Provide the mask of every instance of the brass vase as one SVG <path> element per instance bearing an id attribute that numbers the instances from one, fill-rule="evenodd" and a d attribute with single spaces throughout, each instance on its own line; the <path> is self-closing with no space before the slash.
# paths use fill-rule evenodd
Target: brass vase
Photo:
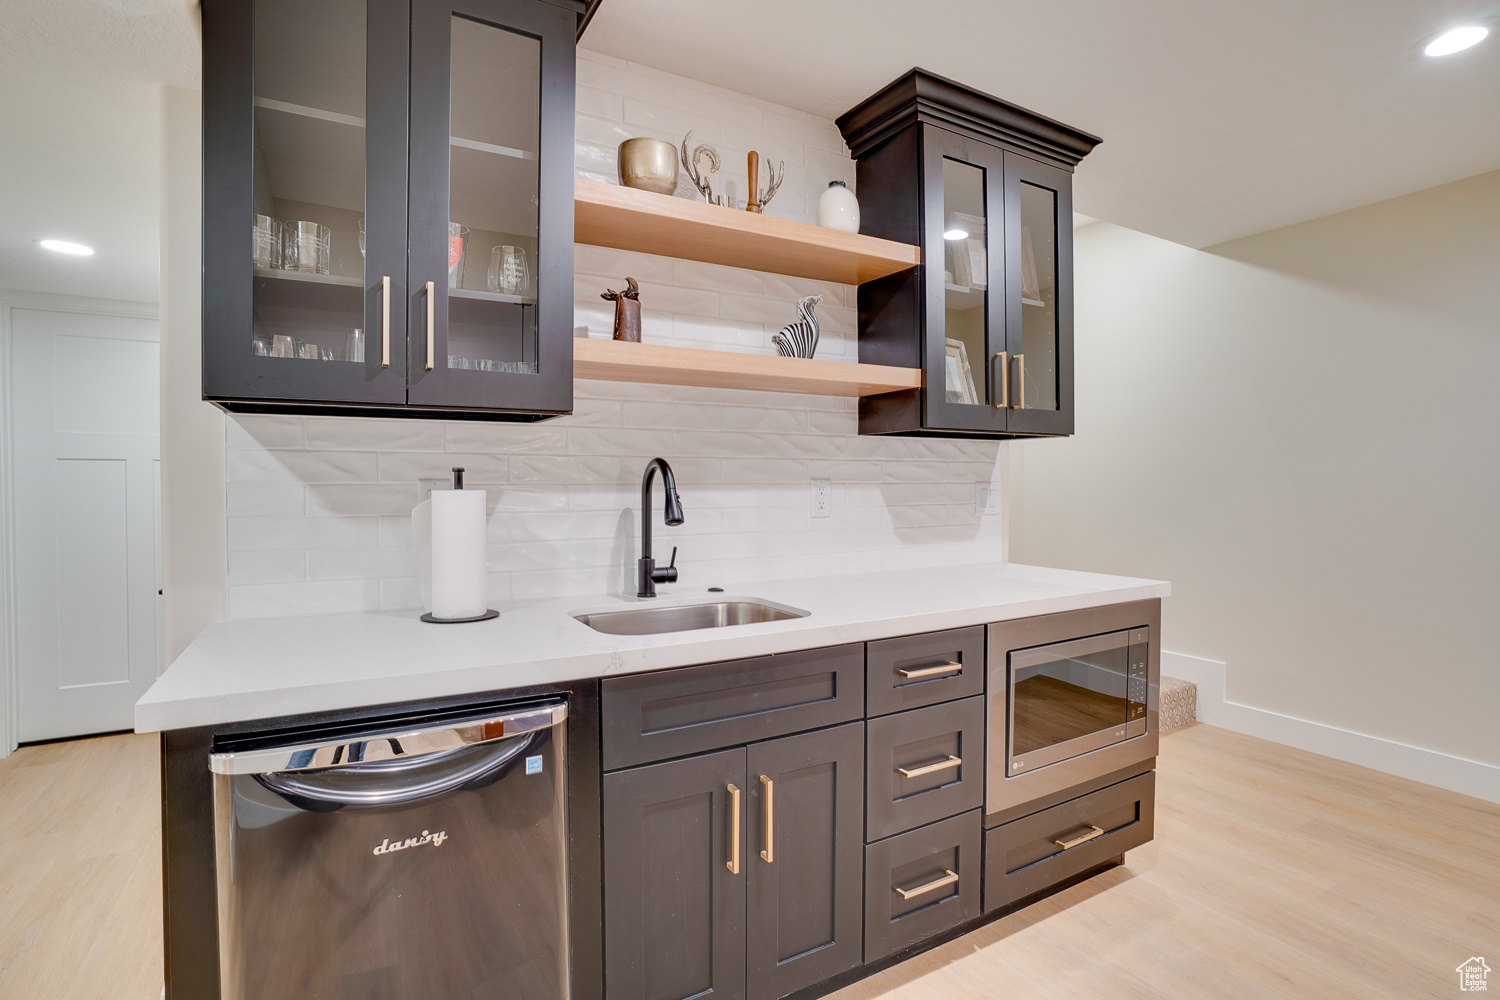
<path id="1" fill-rule="evenodd" d="M 676 191 L 679 170 L 676 147 L 667 141 L 655 138 L 639 137 L 625 140 L 618 148 L 618 168 L 620 183 L 624 186 L 670 195 Z"/>

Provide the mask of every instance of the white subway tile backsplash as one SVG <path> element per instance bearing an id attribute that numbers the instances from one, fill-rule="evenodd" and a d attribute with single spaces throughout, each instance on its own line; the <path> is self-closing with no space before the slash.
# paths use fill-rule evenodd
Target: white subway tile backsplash
<path id="1" fill-rule="evenodd" d="M 374 481 L 378 458 L 375 453 L 285 451 L 257 451 L 237 449 L 226 451 L 226 481 L 230 484 L 294 484 Z M 235 424 L 236 420 L 226 420 L 226 425 Z"/>
<path id="2" fill-rule="evenodd" d="M 403 451 L 432 452 L 444 450 L 444 427 L 441 422 L 418 420 L 392 420 L 363 419 L 357 422 L 328 417 L 308 417 L 305 424 L 306 447 L 311 450 L 399 452 Z"/>
<path id="3" fill-rule="evenodd" d="M 1003 519 L 974 514 L 974 483 L 1002 478 L 1001 447 L 996 442 L 858 437 L 857 399 L 579 380 L 572 415 L 536 424 L 243 416 L 226 420 L 230 614 L 234 618 L 344 611 L 411 609 L 420 604 L 411 548 L 410 515 L 421 478 L 447 479 L 456 464 L 466 467 L 466 485 L 488 492 L 488 591 L 491 602 L 576 595 L 584 608 L 593 594 L 633 593 L 641 482 L 646 460 L 659 454 L 672 463 L 687 520 L 680 527 L 663 527 L 659 479 L 651 512 L 659 558 L 678 545 L 682 586 L 660 588 L 665 595 L 776 578 L 851 574 L 952 563 L 1004 561 Z M 832 121 L 588 50 L 580 50 L 575 172 L 615 183 L 617 145 L 627 137 L 652 134 L 679 144 L 685 132 L 718 147 L 723 162 L 714 189 L 743 200 L 747 186 L 745 153 L 755 148 L 765 165 L 785 161 L 785 180 L 766 214 L 808 222 L 829 179 L 854 183 L 854 167 Z M 858 361 L 856 287 L 595 246 L 575 245 L 574 323 L 596 339 L 612 336 L 613 307 L 598 296 L 631 276 L 641 283 L 645 341 L 773 355 L 772 335 L 798 318 L 794 304 L 806 295 L 821 295 L 819 359 Z M 813 476 L 833 483 L 832 516 L 810 518 L 810 480 Z M 700 198 L 684 177 L 678 196 Z"/>

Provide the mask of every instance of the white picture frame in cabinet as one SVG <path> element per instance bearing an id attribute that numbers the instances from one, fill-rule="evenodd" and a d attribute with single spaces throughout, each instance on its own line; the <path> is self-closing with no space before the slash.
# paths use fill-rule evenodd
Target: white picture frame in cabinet
<path id="1" fill-rule="evenodd" d="M 976 389 L 964 341 L 951 338 L 945 338 L 945 398 L 950 402 L 976 406 L 978 402 Z"/>

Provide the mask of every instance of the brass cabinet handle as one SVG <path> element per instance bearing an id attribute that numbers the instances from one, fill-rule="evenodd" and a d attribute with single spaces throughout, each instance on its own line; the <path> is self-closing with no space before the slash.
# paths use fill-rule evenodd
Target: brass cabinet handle
<path id="1" fill-rule="evenodd" d="M 727 788 L 731 798 L 731 841 L 730 860 L 726 862 L 726 866 L 731 873 L 736 875 L 740 874 L 740 834 L 741 812 L 741 791 L 732 783 L 728 783 Z"/>
<path id="2" fill-rule="evenodd" d="M 895 892 L 905 901 L 954 883 L 959 880 L 958 874 L 951 870 L 945 870 L 945 874 L 932 881 L 908 890 L 893 886 Z"/>
<path id="3" fill-rule="evenodd" d="M 426 359 L 425 370 L 432 370 L 434 366 L 434 312 L 435 282 L 428 280 L 425 285 L 426 303 Z"/>
<path id="4" fill-rule="evenodd" d="M 761 775 L 760 780 L 765 790 L 765 848 L 760 853 L 761 858 L 768 863 L 774 863 L 774 781 L 765 775 Z"/>
<path id="5" fill-rule="evenodd" d="M 1025 391 L 1024 353 L 1019 353 L 1014 356 L 1018 369 L 1018 404 L 1013 408 L 1022 409 L 1026 409 Z"/>
<path id="6" fill-rule="evenodd" d="M 992 404 L 995 408 L 1009 408 L 1009 352 L 1001 351 L 993 354 L 991 358 L 991 375 L 994 375 L 994 361 L 999 358 L 1001 362 L 999 369 L 1000 375 L 995 391 L 999 401 Z"/>
<path id="7" fill-rule="evenodd" d="M 910 679 L 917 679 L 962 670 L 962 663 L 950 662 L 918 669 L 901 668 L 896 671 L 899 676 Z"/>
<path id="8" fill-rule="evenodd" d="M 1097 826 L 1090 825 L 1089 832 L 1069 840 L 1055 839 L 1054 843 L 1065 851 L 1103 835 L 1105 831 Z"/>
<path id="9" fill-rule="evenodd" d="M 909 778 L 921 776 L 946 769 L 958 767 L 962 764 L 961 758 L 950 754 L 947 759 L 911 769 L 901 768 L 896 769 L 905 777 Z"/>
<path id="10" fill-rule="evenodd" d="M 382 276 L 382 344 L 381 367 L 388 368 L 390 364 L 390 276 Z"/>

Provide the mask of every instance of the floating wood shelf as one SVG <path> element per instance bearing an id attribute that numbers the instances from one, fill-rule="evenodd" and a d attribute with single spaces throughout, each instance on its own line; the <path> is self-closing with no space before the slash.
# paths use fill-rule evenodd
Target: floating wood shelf
<path id="1" fill-rule="evenodd" d="M 574 340 L 574 378 L 857 397 L 917 388 L 923 383 L 920 369 L 802 359 L 605 340 L 581 339 Z"/>
<path id="2" fill-rule="evenodd" d="M 755 213 L 579 178 L 575 187 L 575 242 L 856 285 L 913 267 L 920 263 L 920 249 L 912 245 L 839 231 Z"/>

